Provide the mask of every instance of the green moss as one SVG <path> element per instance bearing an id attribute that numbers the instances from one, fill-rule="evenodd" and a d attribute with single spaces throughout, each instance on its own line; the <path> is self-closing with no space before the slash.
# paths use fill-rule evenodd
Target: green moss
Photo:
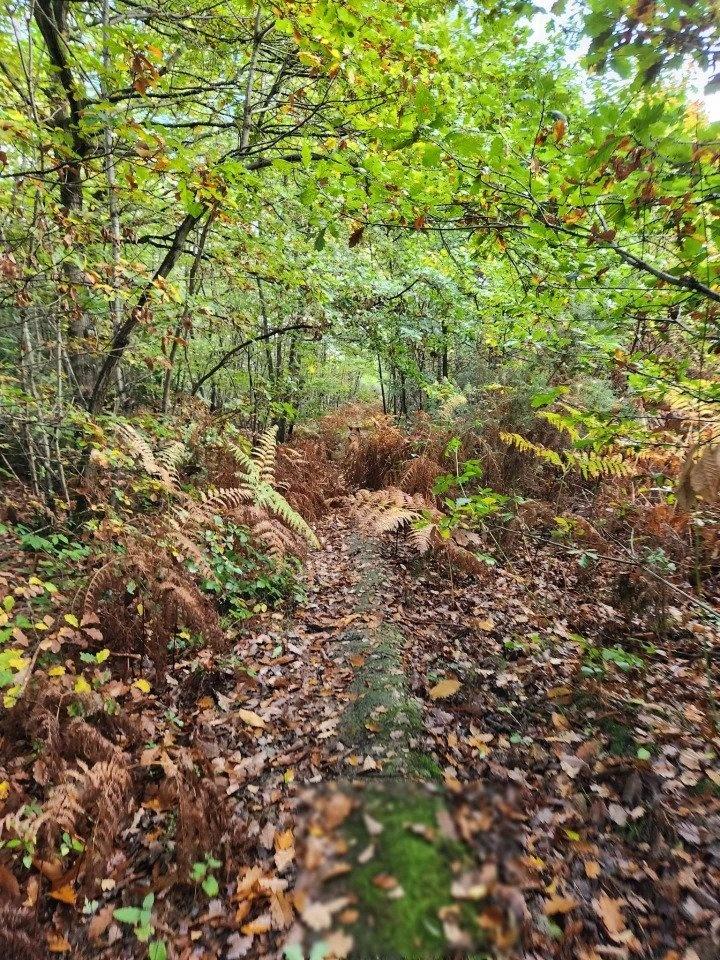
<path id="1" fill-rule="evenodd" d="M 438 782 L 442 782 L 444 777 L 442 768 L 439 765 L 432 757 L 419 751 L 411 751 L 409 755 L 409 767 L 411 772 L 424 779 Z"/>
<path id="2" fill-rule="evenodd" d="M 454 902 L 450 894 L 453 861 L 462 860 L 466 855 L 462 845 L 437 838 L 432 842 L 411 829 L 409 825 L 422 824 L 437 831 L 436 815 L 443 802 L 440 798 L 407 784 L 398 783 L 383 789 L 375 787 L 364 795 L 364 810 L 383 825 L 382 834 L 373 838 L 368 833 L 361 815 L 348 821 L 347 830 L 356 861 L 347 882 L 357 897 L 361 920 L 353 929 L 356 957 L 378 956 L 386 960 L 443 957 L 449 953 L 438 914 L 439 909 Z M 395 877 L 405 894 L 395 899 L 373 881 L 382 873 Z M 371 842 L 376 852 L 367 864 L 357 863 L 357 854 L 366 849 Z"/>
<path id="3" fill-rule="evenodd" d="M 391 628 L 382 627 L 371 638 L 356 632 L 347 633 L 344 641 L 347 645 L 349 656 L 359 654 L 365 657 L 365 663 L 357 672 L 350 689 L 358 696 L 356 700 L 347 710 L 340 726 L 340 735 L 344 742 L 353 744 L 355 749 L 368 751 L 376 744 L 381 744 L 390 755 L 389 763 L 384 766 L 385 773 L 399 773 L 406 765 L 407 742 L 412 735 L 422 731 L 422 717 L 419 705 L 407 690 L 403 659 L 403 635 Z M 399 740 L 390 737 L 391 733 L 400 730 L 403 735 Z"/>
<path id="4" fill-rule="evenodd" d="M 713 797 L 720 798 L 720 784 L 717 784 L 708 777 L 702 777 L 695 786 L 691 788 L 691 792 L 695 795 L 707 797 Z"/>
<path id="5" fill-rule="evenodd" d="M 605 733 L 608 738 L 608 749 L 610 753 L 619 756 L 635 756 L 639 745 L 635 738 L 633 730 L 621 723 L 613 719 L 603 719 L 600 724 L 600 729 Z"/>

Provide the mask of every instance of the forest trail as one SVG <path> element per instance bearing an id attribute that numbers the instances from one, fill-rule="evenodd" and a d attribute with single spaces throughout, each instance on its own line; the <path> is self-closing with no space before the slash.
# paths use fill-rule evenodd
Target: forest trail
<path id="1" fill-rule="evenodd" d="M 306 774 L 300 816 L 295 818 L 294 835 L 304 860 L 295 890 L 310 900 L 299 915 L 334 955 L 381 956 L 442 956 L 454 948 L 468 950 L 486 941 L 476 921 L 463 930 L 458 922 L 471 916 L 460 902 L 469 891 L 471 900 L 484 896 L 496 870 L 487 863 L 483 874 L 476 870 L 472 851 L 462 841 L 444 799 L 448 791 L 441 767 L 433 756 L 432 713 L 410 688 L 417 685 L 417 632 L 424 617 L 412 614 L 414 595 L 412 577 L 405 566 L 388 563 L 376 544 L 359 534 L 343 515 L 335 515 L 324 528 L 323 547 L 307 566 L 312 588 L 302 616 L 287 627 L 311 637 L 299 659 L 308 654 L 318 667 L 315 703 L 305 690 L 297 706 L 307 708 L 319 718 L 313 738 L 299 734 L 297 744 L 286 745 L 285 754 L 298 757 L 297 782 L 303 784 L 303 746 L 315 744 L 306 760 L 322 774 Z M 302 925 L 296 924 L 288 943 L 303 937 Z M 425 631 L 436 627 L 425 620 Z"/>
<path id="2" fill-rule="evenodd" d="M 573 610 L 573 586 L 566 565 L 546 554 L 522 560 L 510 570 L 489 572 L 485 582 L 457 591 L 445 574 L 359 535 L 347 514 L 329 517 L 321 531 L 323 547 L 309 561 L 311 588 L 298 617 L 256 636 L 256 653 L 275 651 L 287 636 L 282 675 L 270 663 L 257 670 L 258 687 L 248 704 L 262 716 L 277 718 L 257 737 L 265 755 L 264 773 L 247 786 L 258 798 L 251 827 L 260 839 L 251 857 L 266 863 L 269 824 L 293 830 L 296 872 L 293 897 L 299 914 L 284 942 L 329 951 L 329 956 L 459 956 L 524 947 L 530 956 L 553 956 L 558 939 L 576 943 L 579 957 L 632 956 L 644 936 L 659 956 L 669 956 L 680 935 L 705 943 L 702 926 L 717 914 L 710 851 L 718 841 L 720 824 L 712 797 L 718 769 L 703 752 L 696 689 L 683 688 L 683 676 L 697 676 L 692 663 L 674 662 L 675 685 L 658 669 L 648 696 L 577 688 L 577 638 L 568 626 L 609 624 L 611 614 L 600 599 Z M 549 652 L 538 633 L 552 631 L 559 646 Z M 258 946 L 245 935 L 238 940 L 254 957 Z M 605 945 L 610 953 L 583 952 L 587 943 Z"/>
<path id="3" fill-rule="evenodd" d="M 472 576 L 450 568 L 442 557 L 418 557 L 404 536 L 370 537 L 361 531 L 353 498 L 335 499 L 316 528 L 320 544 L 304 557 L 305 596 L 294 608 L 266 609 L 229 629 L 221 646 L 197 645 L 186 630 L 161 680 L 150 683 L 130 658 L 130 672 L 88 674 L 102 692 L 85 695 L 82 715 L 65 708 L 78 702 L 77 679 L 57 672 L 39 690 L 7 768 L 18 798 L 46 791 L 45 808 L 64 825 L 69 797 L 81 797 L 109 837 L 104 860 L 92 859 L 101 840 L 76 817 L 86 842 L 59 856 L 42 830 L 34 859 L 23 848 L 3 880 L 12 899 L 39 907 L 34 915 L 10 906 L 12 956 L 37 960 L 37 944 L 83 956 L 163 960 L 162 943 L 180 960 L 286 958 L 532 958 L 717 960 L 720 761 L 700 622 L 671 607 L 672 626 L 662 647 L 651 647 L 639 621 L 631 630 L 612 602 L 614 585 L 601 561 L 590 573 L 549 542 L 504 555 L 503 564 Z M 630 643 L 641 656 L 630 670 L 596 668 L 603 651 L 624 651 Z M 73 785 L 97 773 L 106 779 L 106 807 L 92 807 L 97 788 L 73 795 Z M 37 731 L 50 730 L 54 751 L 37 755 Z M 107 703 L 120 704 L 119 720 L 107 713 Z M 48 764 L 61 757 L 60 774 Z"/>
<path id="4" fill-rule="evenodd" d="M 439 3 L 426 0 L 89 1 L 9 0 L 0 22 L 0 960 L 405 960 L 720 960 L 720 0 Z"/>

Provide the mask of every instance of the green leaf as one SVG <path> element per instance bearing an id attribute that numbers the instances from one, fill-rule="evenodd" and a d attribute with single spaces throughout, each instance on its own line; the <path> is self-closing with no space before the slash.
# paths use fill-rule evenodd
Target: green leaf
<path id="1" fill-rule="evenodd" d="M 219 891 L 219 885 L 217 880 L 214 875 L 211 874 L 206 877 L 202 884 L 202 888 L 209 898 L 215 897 Z"/>
<path id="2" fill-rule="evenodd" d="M 165 942 L 156 940 L 150 942 L 148 945 L 148 960 L 167 960 L 167 948 Z"/>
<path id="3" fill-rule="evenodd" d="M 143 916 L 143 911 L 137 907 L 122 907 L 114 910 L 113 913 L 114 918 L 122 923 L 133 925 L 133 926 L 139 924 Z"/>

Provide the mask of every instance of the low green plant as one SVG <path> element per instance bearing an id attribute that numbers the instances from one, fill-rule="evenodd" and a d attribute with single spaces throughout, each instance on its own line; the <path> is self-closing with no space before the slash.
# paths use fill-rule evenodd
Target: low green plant
<path id="1" fill-rule="evenodd" d="M 452 438 L 446 446 L 445 457 L 454 459 L 454 472 L 440 475 L 433 485 L 432 490 L 435 495 L 443 498 L 443 507 L 446 515 L 438 525 L 439 533 L 448 535 L 456 528 L 472 529 L 477 530 L 483 528 L 490 517 L 510 518 L 511 513 L 502 514 L 511 498 L 501 494 L 491 488 L 479 486 L 483 475 L 483 467 L 479 460 L 471 459 L 459 462 L 457 455 L 460 445 L 459 438 Z"/>
<path id="2" fill-rule="evenodd" d="M 213 872 L 222 867 L 222 862 L 218 860 L 210 855 L 206 855 L 202 861 L 198 861 L 193 864 L 191 875 L 191 879 L 196 883 L 200 885 L 207 896 L 211 898 L 217 896 L 219 889 L 219 883 Z"/>
<path id="3" fill-rule="evenodd" d="M 209 564 L 215 576 L 203 582 L 203 589 L 216 595 L 221 606 L 232 620 L 244 620 L 258 612 L 263 612 L 285 601 L 301 602 L 305 595 L 298 578 L 300 570 L 299 562 L 290 556 L 278 561 L 254 547 L 249 529 L 230 522 L 226 522 L 204 532 Z"/>
<path id="4" fill-rule="evenodd" d="M 609 647 L 597 646 L 583 638 L 579 638 L 583 652 L 583 659 L 581 667 L 581 673 L 586 676 L 596 678 L 604 677 L 611 666 L 626 674 L 635 669 L 642 670 L 645 666 L 645 661 L 641 658 L 623 648 L 619 643 Z"/>
<path id="5" fill-rule="evenodd" d="M 148 960 L 167 960 L 167 948 L 164 941 L 152 939 L 155 931 L 152 921 L 152 913 L 154 902 L 154 894 L 150 893 L 143 899 L 141 907 L 130 906 L 118 908 L 113 911 L 114 919 L 133 928 L 133 933 L 139 942 L 148 944 Z"/>

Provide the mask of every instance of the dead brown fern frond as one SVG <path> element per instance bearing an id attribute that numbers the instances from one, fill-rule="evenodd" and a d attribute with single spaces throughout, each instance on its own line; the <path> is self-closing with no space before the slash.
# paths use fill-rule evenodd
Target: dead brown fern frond
<path id="1" fill-rule="evenodd" d="M 157 682 L 162 683 L 167 665 L 169 646 L 180 625 L 201 636 L 216 649 L 221 649 L 226 641 L 213 603 L 204 597 L 187 572 L 173 564 L 172 558 L 159 556 L 157 546 L 153 556 L 142 543 L 128 544 L 129 554 L 114 558 L 102 567 L 89 582 L 84 599 L 83 616 L 96 615 L 100 622 L 104 643 L 115 653 L 124 653 L 130 657 L 147 656 L 154 665 Z"/>
<path id="2" fill-rule="evenodd" d="M 83 803 L 90 816 L 93 827 L 87 847 L 86 879 L 95 879 L 106 866 L 112 853 L 117 835 L 133 813 L 133 787 L 132 778 L 125 758 L 115 754 L 110 760 L 99 761 L 86 771 L 85 777 Z"/>
<path id="3" fill-rule="evenodd" d="M 440 542 L 435 546 L 439 553 L 444 553 L 452 566 L 465 572 L 476 575 L 481 575 L 487 573 L 488 568 L 486 564 L 467 548 L 458 545 L 451 539 L 440 539 Z"/>
<path id="4" fill-rule="evenodd" d="M 122 423 L 117 428 L 118 437 L 137 458 L 144 471 L 150 476 L 160 481 L 167 490 L 174 494 L 181 494 L 177 467 L 185 454 L 186 449 L 185 444 L 176 441 L 157 454 L 153 450 L 148 441 L 134 427 L 127 423 Z"/>
<path id="5" fill-rule="evenodd" d="M 426 456 L 418 456 L 410 461 L 401 471 L 397 481 L 397 486 L 406 493 L 419 494 L 426 498 L 430 498 L 433 486 L 438 478 L 446 472 L 438 462 Z"/>
<path id="6" fill-rule="evenodd" d="M 37 839 L 39 851 L 52 857 L 57 849 L 58 839 L 65 832 L 72 835 L 78 833 L 81 821 L 85 814 L 82 792 L 82 774 L 73 768 L 66 771 L 62 780 L 52 788 L 41 810 L 31 829 Z"/>
<path id="7" fill-rule="evenodd" d="M 411 448 L 409 439 L 394 426 L 386 426 L 379 428 L 374 426 L 367 430 L 359 427 L 353 431 L 342 462 L 343 472 L 351 487 L 378 490 L 386 486 L 398 472 L 403 461 L 407 459 Z"/>
<path id="8" fill-rule="evenodd" d="M 279 447 L 276 454 L 276 486 L 293 508 L 310 523 L 324 516 L 328 505 L 338 502 L 345 492 L 345 481 L 338 463 L 334 458 L 332 451 L 322 439 L 313 437 L 301 437 L 293 439 L 292 444 Z"/>
<path id="9" fill-rule="evenodd" d="M 193 862 L 209 852 L 217 850 L 225 825 L 229 820 L 226 798 L 216 786 L 211 766 L 206 757 L 198 751 L 183 750 L 178 758 L 175 778 L 177 791 L 178 815 L 176 858 L 180 872 L 187 874 Z"/>
<path id="10" fill-rule="evenodd" d="M 434 507 L 419 495 L 411 495 L 395 487 L 390 487 L 378 491 L 360 490 L 353 500 L 353 512 L 360 526 L 370 534 L 379 535 L 409 528 L 412 523 L 422 517 L 424 511 L 434 510 Z"/>
<path id="11" fill-rule="evenodd" d="M 419 494 L 411 495 L 396 488 L 389 488 L 378 491 L 360 491 L 352 500 L 352 512 L 360 527 L 370 534 L 377 536 L 392 532 L 407 534 L 408 543 L 417 553 L 444 556 L 455 568 L 477 575 L 487 571 L 486 565 L 470 550 L 456 542 L 453 538 L 457 532 L 443 535 L 440 525 L 444 514 Z"/>
<path id="12" fill-rule="evenodd" d="M 36 917 L 33 913 L 9 904 L 5 904 L 0 907 L 0 955 L 8 960 L 47 960 L 47 943 L 38 926 Z"/>

